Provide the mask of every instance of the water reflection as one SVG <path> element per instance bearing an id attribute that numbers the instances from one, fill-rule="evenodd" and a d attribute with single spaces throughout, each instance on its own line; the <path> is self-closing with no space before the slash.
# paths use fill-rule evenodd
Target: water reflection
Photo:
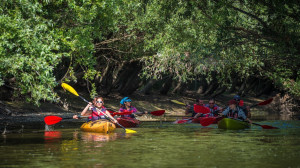
<path id="1" fill-rule="evenodd" d="M 44 133 L 44 137 L 45 143 L 52 143 L 60 141 L 61 135 L 62 134 L 61 131 L 45 131 Z"/>
<path id="2" fill-rule="evenodd" d="M 91 141 L 100 142 L 105 142 L 112 141 L 116 140 L 118 136 L 117 137 L 117 133 L 110 133 L 108 134 L 104 133 L 100 133 L 86 132 L 82 132 L 81 135 L 81 140 L 82 140 L 86 142 L 93 142 Z M 74 134 L 77 138 L 78 133 Z"/>
<path id="3" fill-rule="evenodd" d="M 273 121 L 266 121 L 257 123 L 281 127 L 275 130 L 262 129 L 258 126 L 254 126 L 250 129 L 240 130 L 220 130 L 214 125 L 207 127 L 193 124 L 189 125 L 174 125 L 171 123 L 163 123 L 164 127 L 158 127 L 156 123 L 144 123 L 141 127 L 137 128 L 138 134 L 125 134 L 123 130 L 117 129 L 115 133 L 106 134 L 82 132 L 77 128 L 62 129 L 50 131 L 38 131 L 32 132 L 27 131 L 21 134 L 8 134 L 4 137 L 0 135 L 0 156 L 1 160 L 0 167 L 137 167 L 141 168 L 146 167 L 299 167 L 300 165 L 296 160 L 299 158 L 300 145 L 299 144 L 300 130 L 300 123 L 295 121 L 291 122 Z"/>

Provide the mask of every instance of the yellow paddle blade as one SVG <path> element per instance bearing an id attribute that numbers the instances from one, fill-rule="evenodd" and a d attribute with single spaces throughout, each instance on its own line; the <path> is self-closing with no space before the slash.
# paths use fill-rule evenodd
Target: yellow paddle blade
<path id="1" fill-rule="evenodd" d="M 136 131 L 128 129 L 124 129 L 126 130 L 126 133 L 138 133 Z"/>
<path id="2" fill-rule="evenodd" d="M 185 103 L 177 101 L 178 100 L 171 100 L 171 102 L 182 105 L 187 105 Z"/>
<path id="3" fill-rule="evenodd" d="M 62 83 L 61 86 L 66 90 L 67 90 L 73 94 L 77 96 L 79 96 L 79 95 L 74 88 L 69 85 L 65 83 Z"/>

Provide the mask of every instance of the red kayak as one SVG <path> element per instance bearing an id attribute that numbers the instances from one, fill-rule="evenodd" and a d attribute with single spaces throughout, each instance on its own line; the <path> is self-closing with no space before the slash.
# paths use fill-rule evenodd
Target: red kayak
<path id="1" fill-rule="evenodd" d="M 134 118 L 127 117 L 123 117 L 121 118 L 117 118 L 118 123 L 126 128 L 138 127 L 137 126 L 139 125 L 140 121 Z M 115 125 L 119 128 L 121 127 L 117 124 Z"/>
<path id="2" fill-rule="evenodd" d="M 208 120 L 209 119 L 213 120 L 212 124 L 217 124 L 219 120 L 220 121 L 223 117 L 200 117 L 195 119 L 194 120 L 193 118 L 192 123 L 200 123 L 204 121 L 204 120 Z"/>

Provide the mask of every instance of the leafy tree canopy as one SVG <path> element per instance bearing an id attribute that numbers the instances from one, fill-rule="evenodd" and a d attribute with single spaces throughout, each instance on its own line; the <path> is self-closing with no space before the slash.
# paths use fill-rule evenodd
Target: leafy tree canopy
<path id="1" fill-rule="evenodd" d="M 171 74 L 180 81 L 193 80 L 195 76 L 203 74 L 207 76 L 207 80 L 212 80 L 212 73 L 223 85 L 230 86 L 233 74 L 238 75 L 242 81 L 251 77 L 271 79 L 278 88 L 298 96 L 300 95 L 299 64 L 300 60 L 299 29 L 299 21 L 300 7 L 298 1 L 244 0 L 239 1 L 215 0 L 197 1 L 121 0 L 61 0 L 57 1 L 47 0 L 40 1 L 32 0 L 4 0 L 0 5 L 0 85 L 8 84 L 15 88 L 15 96 L 23 95 L 30 101 L 39 104 L 40 100 L 56 101 L 58 97 L 53 89 L 61 81 L 77 81 L 76 74 L 80 71 L 84 72 L 83 78 L 94 84 L 94 77 L 102 74 L 95 68 L 97 64 L 107 64 L 103 61 L 112 59 L 117 62 L 135 60 L 141 60 L 144 64 L 143 76 L 158 78 L 164 75 Z M 95 86 L 90 94 L 95 94 Z M 102 63 L 96 60 L 102 58 Z M 107 55 L 107 50 L 112 51 Z"/>

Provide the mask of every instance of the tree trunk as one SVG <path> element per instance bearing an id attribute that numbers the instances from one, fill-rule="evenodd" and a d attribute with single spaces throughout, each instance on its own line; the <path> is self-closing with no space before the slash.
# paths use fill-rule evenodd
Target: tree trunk
<path id="1" fill-rule="evenodd" d="M 235 92 L 237 83 L 238 83 L 238 79 L 237 75 L 234 75 L 233 78 L 231 88 L 229 89 L 229 93 L 231 93 Z"/>
<path id="2" fill-rule="evenodd" d="M 141 80 L 139 76 L 138 76 L 140 72 L 142 67 L 141 68 L 140 62 L 136 61 L 135 62 L 131 62 L 127 65 L 126 65 L 124 70 L 120 75 L 119 83 L 118 92 L 123 95 L 129 95 L 131 94 L 141 86 L 139 84 Z"/>
<path id="3" fill-rule="evenodd" d="M 226 88 L 228 87 L 224 86 L 220 88 L 215 91 L 211 96 L 213 98 L 214 98 L 220 95 L 226 91 L 228 89 Z"/>
<path id="4" fill-rule="evenodd" d="M 248 95 L 249 93 L 250 95 L 251 90 L 253 90 L 257 84 L 257 79 L 255 78 L 250 78 L 250 79 L 247 83 L 246 87 L 244 91 L 244 94 Z"/>
<path id="5" fill-rule="evenodd" d="M 208 88 L 208 84 L 204 76 L 202 76 L 199 81 L 200 85 L 197 90 L 197 94 L 201 94 L 205 92 Z"/>
<path id="6" fill-rule="evenodd" d="M 208 96 L 212 94 L 214 91 L 215 93 L 215 91 L 219 86 L 217 82 L 212 82 L 214 81 L 210 82 L 210 84 L 207 90 L 205 91 L 204 96 Z"/>
<path id="7" fill-rule="evenodd" d="M 160 90 L 160 94 L 164 95 L 168 95 L 167 94 L 171 88 L 172 87 L 172 83 L 173 81 L 172 76 L 171 76 L 167 78 L 164 84 L 163 84 L 161 89 Z"/>
<path id="8" fill-rule="evenodd" d="M 271 81 L 267 80 L 268 81 L 264 81 L 264 82 L 260 84 L 259 89 L 259 90 L 256 94 L 255 96 L 257 97 L 261 96 L 261 95 L 269 92 L 273 89 L 273 85 Z"/>
<path id="9" fill-rule="evenodd" d="M 238 95 L 243 96 L 244 96 L 244 91 L 247 83 L 247 79 L 244 79 L 242 84 L 240 88 L 239 87 Z"/>
<path id="10" fill-rule="evenodd" d="M 147 95 L 149 95 L 151 90 L 153 86 L 157 81 L 157 80 L 152 78 L 152 79 L 149 80 L 141 91 L 143 93 Z"/>
<path id="11" fill-rule="evenodd" d="M 97 82 L 96 83 L 97 92 L 101 95 L 106 96 L 110 93 L 114 86 L 113 84 L 113 80 L 112 76 L 114 69 L 114 64 L 108 62 L 104 68 L 102 69 L 104 70 L 99 70 L 102 72 L 101 76 L 97 76 L 96 79 Z"/>
<path id="12" fill-rule="evenodd" d="M 207 96 L 212 94 L 219 86 L 218 82 L 215 76 L 215 72 L 212 72 L 211 76 L 212 74 L 212 80 L 209 84 L 209 86 L 207 90 L 205 91 L 204 95 Z"/>
<path id="13" fill-rule="evenodd" d="M 178 94 L 182 94 L 186 88 L 186 84 L 185 84 L 182 82 L 178 81 L 175 88 L 171 91 L 171 94 L 176 94 L 174 93 Z"/>

